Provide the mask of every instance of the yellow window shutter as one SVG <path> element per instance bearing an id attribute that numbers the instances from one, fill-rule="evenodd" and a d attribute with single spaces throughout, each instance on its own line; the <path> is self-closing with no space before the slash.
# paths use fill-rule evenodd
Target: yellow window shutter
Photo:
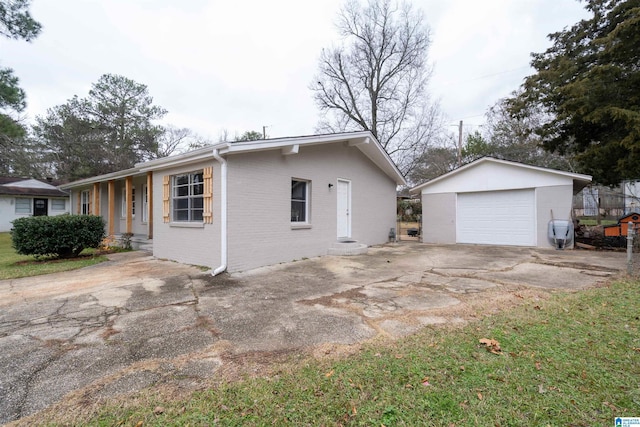
<path id="1" fill-rule="evenodd" d="M 92 213 L 93 206 L 92 205 L 92 200 L 93 194 L 92 190 L 89 190 L 88 199 L 88 210 L 87 214 L 91 215 Z"/>
<path id="2" fill-rule="evenodd" d="M 163 222 L 168 223 L 170 220 L 170 175 L 164 175 L 163 178 Z"/>
<path id="3" fill-rule="evenodd" d="M 203 173 L 203 217 L 204 223 L 209 224 L 213 223 L 212 207 L 213 185 L 213 170 L 212 166 L 207 168 L 204 168 Z"/>
<path id="4" fill-rule="evenodd" d="M 78 191 L 77 194 L 77 214 L 81 214 L 81 203 L 82 191 Z"/>

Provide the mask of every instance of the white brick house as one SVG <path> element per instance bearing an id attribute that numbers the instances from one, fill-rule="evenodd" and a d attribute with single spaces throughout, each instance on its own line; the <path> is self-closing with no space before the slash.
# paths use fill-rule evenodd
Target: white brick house
<path id="1" fill-rule="evenodd" d="M 209 267 L 216 271 L 237 271 L 326 254 L 329 247 L 338 240 L 354 240 L 367 245 L 387 242 L 390 229 L 396 226 L 396 186 L 406 182 L 398 169 L 370 132 L 347 133 L 217 144 L 183 154 L 142 163 L 131 169 L 74 182 L 61 187 L 71 192 L 71 204 L 73 213 L 94 213 L 105 217 L 109 236 L 129 232 L 153 239 L 153 256 Z"/>

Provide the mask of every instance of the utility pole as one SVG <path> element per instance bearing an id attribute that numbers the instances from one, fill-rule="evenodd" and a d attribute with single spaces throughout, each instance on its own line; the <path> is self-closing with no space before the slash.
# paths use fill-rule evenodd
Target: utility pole
<path id="1" fill-rule="evenodd" d="M 463 128 L 463 122 L 464 121 L 460 120 L 459 125 L 459 134 L 457 155 L 458 163 L 458 167 L 462 166 L 461 165 L 462 159 L 462 148 Z"/>
<path id="2" fill-rule="evenodd" d="M 264 126 L 263 124 L 263 139 L 266 139 L 266 128 L 269 126 Z"/>

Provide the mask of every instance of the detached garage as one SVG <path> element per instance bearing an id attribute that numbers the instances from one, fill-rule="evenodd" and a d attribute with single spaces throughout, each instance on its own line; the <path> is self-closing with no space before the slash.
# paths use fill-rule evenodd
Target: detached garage
<path id="1" fill-rule="evenodd" d="M 422 228 L 423 243 L 454 243 L 545 247 L 552 247 L 547 238 L 547 226 L 553 215 L 555 219 L 570 219 L 573 195 L 591 182 L 590 176 L 527 165 L 493 158 L 484 157 L 412 189 L 412 193 L 420 193 L 423 205 Z"/>

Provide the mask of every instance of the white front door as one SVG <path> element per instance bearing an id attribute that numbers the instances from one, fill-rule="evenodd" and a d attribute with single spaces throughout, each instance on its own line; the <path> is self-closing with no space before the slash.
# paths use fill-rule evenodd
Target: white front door
<path id="1" fill-rule="evenodd" d="M 337 235 L 338 239 L 351 238 L 351 233 L 351 183 L 350 181 L 338 179 L 337 184 Z"/>

